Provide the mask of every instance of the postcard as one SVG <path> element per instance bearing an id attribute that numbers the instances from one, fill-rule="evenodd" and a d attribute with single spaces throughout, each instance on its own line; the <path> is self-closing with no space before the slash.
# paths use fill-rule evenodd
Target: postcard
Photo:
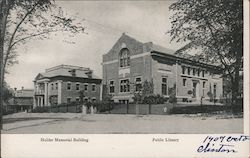
<path id="1" fill-rule="evenodd" d="M 6 158 L 27 158 L 32 157 L 51 158 L 118 157 L 218 157 L 250 157 L 249 110 L 249 0 L 220 0 L 216 1 L 204 0 L 161 0 L 157 1 L 143 0 L 99 1 L 79 0 L 57 1 L 47 0 L 21 1 L 1 0 L 1 52 L 1 145 L 1 157 Z"/>

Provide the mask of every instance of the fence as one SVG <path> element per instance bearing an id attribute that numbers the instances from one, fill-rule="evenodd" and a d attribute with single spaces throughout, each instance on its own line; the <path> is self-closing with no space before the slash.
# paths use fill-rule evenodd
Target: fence
<path id="1" fill-rule="evenodd" d="M 172 103 L 168 103 L 164 104 L 151 104 L 153 105 L 145 104 L 138 104 L 139 108 L 139 114 L 141 115 L 154 114 L 158 115 L 165 114 L 169 113 L 169 110 L 172 109 L 173 105 Z M 136 114 L 136 104 L 112 104 L 112 108 L 109 112 L 109 113 L 114 114 Z M 105 111 L 106 114 L 109 111 Z M 101 113 L 103 113 L 102 111 Z"/>

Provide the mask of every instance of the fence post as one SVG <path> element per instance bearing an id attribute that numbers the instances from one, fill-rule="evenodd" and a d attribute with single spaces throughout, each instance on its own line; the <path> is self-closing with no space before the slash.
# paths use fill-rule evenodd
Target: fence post
<path id="1" fill-rule="evenodd" d="M 129 103 L 127 101 L 127 114 L 129 114 Z"/>
<path id="2" fill-rule="evenodd" d="M 136 105 L 136 115 L 139 116 L 139 105 L 137 101 L 135 107 Z"/>

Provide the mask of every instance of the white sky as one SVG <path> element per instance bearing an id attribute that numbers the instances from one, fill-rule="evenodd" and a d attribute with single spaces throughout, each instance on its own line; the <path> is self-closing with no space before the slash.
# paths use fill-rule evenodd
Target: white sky
<path id="1" fill-rule="evenodd" d="M 62 10 L 66 11 L 68 15 L 76 15 L 80 18 L 88 19 L 83 23 L 87 27 L 86 31 L 89 35 L 83 34 L 74 37 L 75 44 L 69 44 L 66 42 L 62 42 L 68 37 L 60 35 L 49 40 L 37 41 L 32 41 L 18 49 L 19 53 L 18 59 L 19 63 L 9 68 L 9 72 L 6 76 L 7 83 L 12 87 L 16 87 L 19 89 L 23 86 L 26 88 L 33 88 L 33 80 L 39 72 L 44 72 L 46 68 L 48 68 L 62 64 L 68 64 L 77 66 L 90 67 L 98 77 L 102 77 L 102 66 L 101 68 L 102 55 L 108 52 L 122 34 L 124 32 L 133 37 L 143 42 L 147 42 L 151 41 L 155 43 L 174 50 L 178 49 L 182 45 L 174 43 L 175 42 L 170 43 L 170 36 L 165 34 L 170 28 L 170 14 L 168 6 L 175 1 L 93 1 L 57 1 L 58 5 L 62 7 Z"/>

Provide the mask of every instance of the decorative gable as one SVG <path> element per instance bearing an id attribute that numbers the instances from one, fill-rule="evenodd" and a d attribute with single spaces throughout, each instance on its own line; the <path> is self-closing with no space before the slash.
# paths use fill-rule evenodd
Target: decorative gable
<path id="1" fill-rule="evenodd" d="M 38 80 L 44 78 L 46 76 L 43 76 L 40 72 L 35 78 L 35 80 Z"/>

